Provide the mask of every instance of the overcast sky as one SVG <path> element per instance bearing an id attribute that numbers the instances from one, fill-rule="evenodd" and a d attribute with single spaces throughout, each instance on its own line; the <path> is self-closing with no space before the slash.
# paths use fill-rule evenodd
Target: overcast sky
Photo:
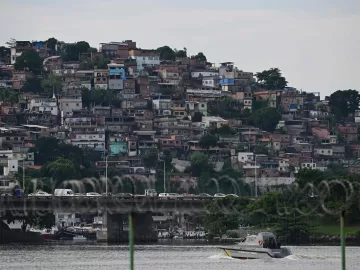
<path id="1" fill-rule="evenodd" d="M 360 89 L 359 71 L 360 59 L 360 0 L 247 0 L 229 0 L 225 1 L 201 0 L 134 0 L 130 1 L 116 0 L 62 0 L 58 1 L 46 0 L 0 0 L 0 46 L 11 38 L 19 40 L 45 40 L 51 36 L 66 42 L 87 41 L 94 47 L 98 47 L 100 42 L 134 40 L 142 48 L 155 48 L 165 45 L 180 49 L 186 47 L 192 55 L 202 50 L 209 60 L 215 63 L 232 61 L 242 70 L 255 72 L 274 67 L 279 67 L 291 86 L 307 91 L 320 92 L 323 97 L 338 89 Z"/>

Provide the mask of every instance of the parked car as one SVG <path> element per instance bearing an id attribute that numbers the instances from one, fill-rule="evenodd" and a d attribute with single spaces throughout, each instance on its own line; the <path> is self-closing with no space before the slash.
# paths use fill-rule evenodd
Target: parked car
<path id="1" fill-rule="evenodd" d="M 53 195 L 43 191 L 37 191 L 34 193 L 28 194 L 29 197 L 41 197 L 46 196 L 50 197 Z"/>
<path id="2" fill-rule="evenodd" d="M 180 197 L 180 195 L 176 193 L 160 193 L 159 196 L 159 198 L 168 199 L 174 199 Z"/>
<path id="3" fill-rule="evenodd" d="M 127 199 L 133 198 L 133 194 L 129 193 L 119 193 L 114 195 L 113 196 L 113 197 Z"/>
<path id="4" fill-rule="evenodd" d="M 5 197 L 14 196 L 10 193 L 4 193 L 0 195 L 1 197 Z"/>
<path id="5" fill-rule="evenodd" d="M 235 194 L 227 194 L 226 197 L 233 197 L 238 198 L 239 196 Z"/>
<path id="6" fill-rule="evenodd" d="M 54 191 L 54 195 L 57 196 L 74 196 L 74 192 L 70 189 L 55 189 Z"/>
<path id="7" fill-rule="evenodd" d="M 226 195 L 222 193 L 217 193 L 213 196 L 216 198 L 222 198 L 226 197 Z"/>
<path id="8" fill-rule="evenodd" d="M 94 192 L 93 192 L 86 193 L 86 196 L 90 196 L 95 197 L 101 196 L 101 194 Z"/>
<path id="9" fill-rule="evenodd" d="M 206 198 L 204 197 L 208 198 L 212 198 L 213 196 L 209 194 L 205 193 L 201 193 L 197 196 L 200 197 Z"/>

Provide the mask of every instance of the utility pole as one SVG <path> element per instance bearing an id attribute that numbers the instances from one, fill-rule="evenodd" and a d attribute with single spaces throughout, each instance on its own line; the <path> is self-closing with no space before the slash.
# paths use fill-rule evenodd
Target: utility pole
<path id="1" fill-rule="evenodd" d="M 107 160 L 108 156 L 106 156 L 105 159 L 105 193 L 107 197 Z"/>
<path id="2" fill-rule="evenodd" d="M 24 156 L 23 163 L 23 170 L 22 168 L 23 173 L 22 186 L 24 192 L 25 190 L 25 158 Z"/>
<path id="3" fill-rule="evenodd" d="M 165 159 L 163 160 L 164 164 L 164 180 L 163 178 L 164 182 L 164 193 L 166 193 L 166 166 Z"/>
<path id="4" fill-rule="evenodd" d="M 254 181 L 255 179 L 254 185 L 255 183 L 255 197 L 258 197 L 257 190 L 257 167 L 256 160 L 256 156 L 254 153 L 255 161 L 255 178 Z"/>

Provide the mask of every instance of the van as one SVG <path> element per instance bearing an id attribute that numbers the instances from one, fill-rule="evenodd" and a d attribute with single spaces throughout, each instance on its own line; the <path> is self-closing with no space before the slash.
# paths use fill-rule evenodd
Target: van
<path id="1" fill-rule="evenodd" d="M 157 193 L 155 189 L 145 189 L 145 196 L 148 196 L 153 197 L 157 196 Z"/>
<path id="2" fill-rule="evenodd" d="M 54 194 L 56 196 L 74 196 L 74 192 L 70 189 L 55 189 Z"/>

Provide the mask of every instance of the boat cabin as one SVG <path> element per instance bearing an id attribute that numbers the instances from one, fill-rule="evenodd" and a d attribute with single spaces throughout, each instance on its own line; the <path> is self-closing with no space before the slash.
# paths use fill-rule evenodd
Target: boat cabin
<path id="1" fill-rule="evenodd" d="M 280 247 L 280 242 L 279 244 L 274 234 L 270 232 L 262 232 L 257 235 L 249 235 L 240 243 L 243 244 L 248 245 L 261 247 L 264 248 L 275 249 L 279 249 Z"/>

